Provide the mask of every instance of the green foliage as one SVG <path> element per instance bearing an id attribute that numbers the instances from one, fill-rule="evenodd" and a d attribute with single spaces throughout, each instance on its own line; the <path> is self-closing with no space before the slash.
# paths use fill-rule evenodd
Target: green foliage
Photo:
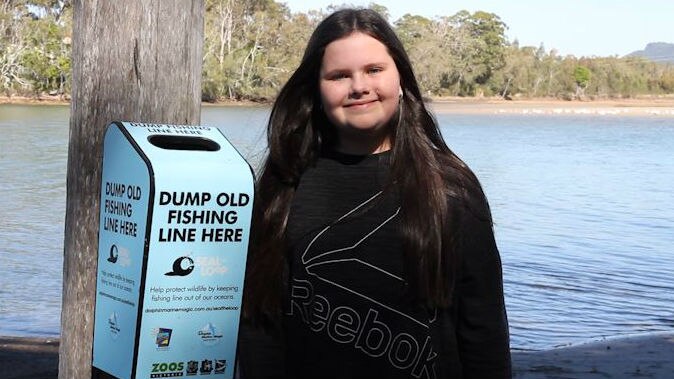
<path id="1" fill-rule="evenodd" d="M 214 101 L 222 99 L 239 100 L 243 99 L 261 101 L 271 99 L 299 63 L 300 56 L 310 32 L 315 27 L 315 20 L 310 16 L 303 14 L 292 15 L 285 5 L 271 1 L 206 0 L 206 7 L 203 82 L 203 100 Z"/>
<path id="2" fill-rule="evenodd" d="M 39 96 L 43 93 L 59 94 L 63 95 L 69 91 L 70 69 L 70 25 L 71 14 L 69 1 L 39 0 L 41 1 L 27 1 L 5 2 L 0 7 L 0 46 L 4 47 L 0 53 L 0 85 L 5 94 L 32 94 Z"/>
<path id="3" fill-rule="evenodd" d="M 504 33 L 506 26 L 496 15 L 490 13 L 462 11 L 453 16 L 430 19 L 419 16 L 407 14 L 395 22 L 395 27 L 413 62 L 420 84 L 428 95 L 449 95 L 472 96 L 480 86 L 486 84 L 496 71 L 505 65 L 504 54 L 506 43 Z"/>
<path id="4" fill-rule="evenodd" d="M 543 46 L 535 47 L 522 46 L 516 41 L 509 43 L 505 36 L 507 25 L 494 13 L 461 11 L 453 15 L 431 18 L 408 14 L 392 22 L 413 63 L 416 75 L 425 96 L 452 96 L 551 97 L 569 99 L 587 96 L 591 98 L 630 97 L 646 94 L 674 93 L 674 68 L 639 58 L 578 58 L 571 56 L 562 57 L 554 50 L 547 51 Z M 205 0 L 204 52 L 202 78 L 203 99 L 207 101 L 230 100 L 270 101 L 298 65 L 311 32 L 327 12 L 291 13 L 285 4 L 272 0 Z M 72 0 L 0 0 L 0 93 L 11 95 L 67 94 L 70 90 L 70 40 L 72 33 Z M 368 6 L 389 20 L 391 15 L 386 7 L 373 2 Z M 327 13 L 339 8 L 343 6 L 328 6 Z"/>
<path id="5" fill-rule="evenodd" d="M 583 66 L 577 66 L 575 69 L 573 74 L 574 76 L 575 81 L 577 85 L 583 88 L 587 87 L 590 81 L 591 76 L 591 72 L 587 67 Z"/>
<path id="6" fill-rule="evenodd" d="M 70 72 L 69 46 L 61 28 L 50 20 L 40 19 L 28 21 L 28 31 L 25 40 L 27 44 L 21 59 L 25 77 L 31 85 L 34 91 L 38 95 L 43 92 L 54 94 L 61 94 L 65 93 L 66 81 Z"/>
<path id="7" fill-rule="evenodd" d="M 668 67 L 668 69 L 663 72 L 660 77 L 659 81 L 659 85 L 662 90 L 668 93 L 674 93 L 674 67 Z"/>

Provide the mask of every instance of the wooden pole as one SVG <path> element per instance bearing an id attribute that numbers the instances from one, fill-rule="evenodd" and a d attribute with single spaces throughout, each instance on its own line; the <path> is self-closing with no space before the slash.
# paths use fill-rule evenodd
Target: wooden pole
<path id="1" fill-rule="evenodd" d="M 90 378 L 97 255 L 102 146 L 104 128 L 110 121 L 118 120 L 178 124 L 199 124 L 200 116 L 204 5 L 203 0 L 133 0 L 97 1 L 75 0 L 73 27 L 73 80 L 67 177 L 67 195 L 64 248 L 63 292 L 61 323 L 61 340 L 59 354 L 59 379 Z"/>

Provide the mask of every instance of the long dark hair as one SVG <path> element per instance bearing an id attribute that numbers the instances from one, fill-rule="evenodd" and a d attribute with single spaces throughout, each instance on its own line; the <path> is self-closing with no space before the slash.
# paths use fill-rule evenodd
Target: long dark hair
<path id="1" fill-rule="evenodd" d="M 393 181 L 401 202 L 400 232 L 403 243 L 406 277 L 412 293 L 421 304 L 430 307 L 447 307 L 451 301 L 459 258 L 454 253 L 457 213 L 470 197 L 483 197 L 479 182 L 467 166 L 445 144 L 435 119 L 425 106 L 411 64 L 402 44 L 388 23 L 375 11 L 367 9 L 344 9 L 331 14 L 319 24 L 310 39 L 299 67 L 280 91 L 272 109 L 267 128 L 269 151 L 257 182 L 251 241 L 244 294 L 244 317 L 251 319 L 277 319 L 280 314 L 287 265 L 286 227 L 290 206 L 301 175 L 317 158 L 322 150 L 334 143 L 335 132 L 320 106 L 319 74 L 325 49 L 328 44 L 356 32 L 366 33 L 386 46 L 398 69 L 403 94 L 397 119 L 390 127 L 392 146 L 390 166 Z M 490 217 L 488 210 L 481 212 L 483 217 Z"/>

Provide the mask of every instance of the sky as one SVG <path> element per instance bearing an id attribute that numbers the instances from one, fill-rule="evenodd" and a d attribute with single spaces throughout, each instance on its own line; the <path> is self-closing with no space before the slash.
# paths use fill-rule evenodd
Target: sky
<path id="1" fill-rule="evenodd" d="M 547 52 L 554 48 L 562 55 L 572 54 L 578 57 L 585 56 L 623 56 L 637 50 L 642 50 L 649 42 L 663 42 L 674 43 L 674 0 L 472 0 L 378 0 L 373 1 L 388 8 L 392 22 L 407 13 L 431 18 L 437 16 L 450 16 L 464 9 L 473 12 L 479 10 L 495 13 L 508 27 L 506 34 L 509 41 L 519 40 L 520 46 L 544 46 Z M 305 12 L 311 9 L 324 9 L 331 4 L 341 5 L 345 3 L 357 6 L 367 6 L 373 0 L 276 0 L 287 4 L 292 12 Z"/>

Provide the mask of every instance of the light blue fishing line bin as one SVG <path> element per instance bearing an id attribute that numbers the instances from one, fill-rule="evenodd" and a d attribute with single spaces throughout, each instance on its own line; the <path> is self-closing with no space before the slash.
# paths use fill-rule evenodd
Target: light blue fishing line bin
<path id="1" fill-rule="evenodd" d="M 114 122 L 108 126 L 104 141 L 92 372 L 93 378 L 151 378 L 184 377 L 232 378 L 234 365 L 254 191 L 254 181 L 251 168 L 217 128 L 200 126 L 149 124 L 130 122 Z"/>

